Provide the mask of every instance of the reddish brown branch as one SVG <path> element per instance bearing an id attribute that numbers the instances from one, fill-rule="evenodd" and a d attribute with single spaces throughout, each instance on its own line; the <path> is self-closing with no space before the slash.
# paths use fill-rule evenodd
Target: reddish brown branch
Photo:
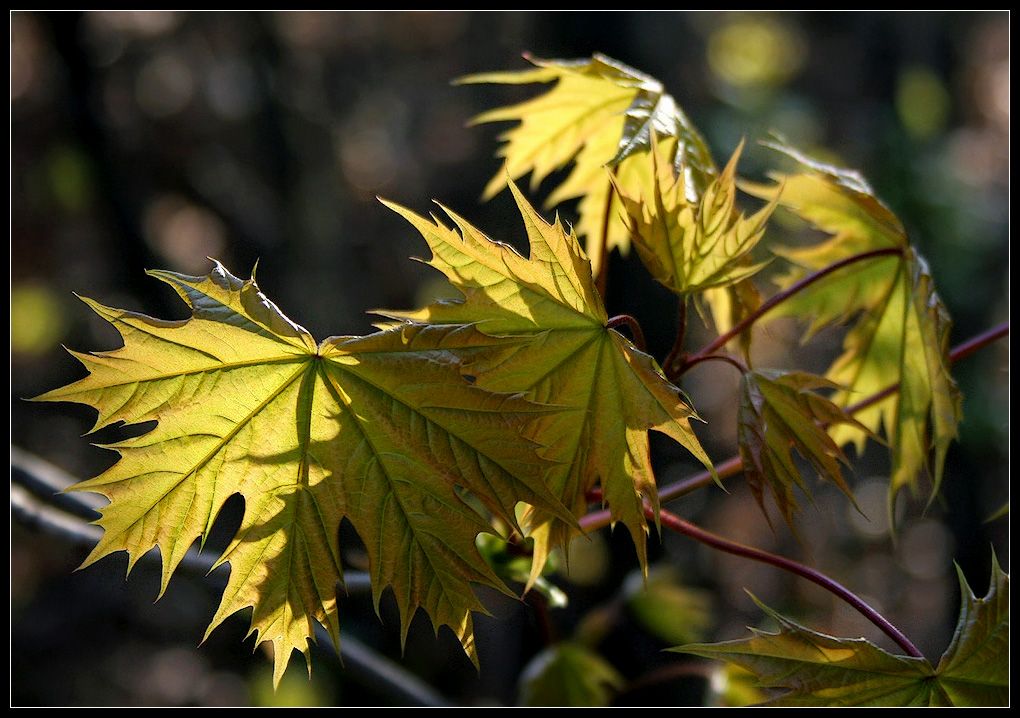
<path id="1" fill-rule="evenodd" d="M 618 315 L 610 319 L 607 323 L 607 327 L 613 329 L 625 324 L 630 330 L 633 342 L 637 348 L 644 352 L 646 351 L 646 344 L 643 332 L 637 320 L 633 317 L 629 315 Z"/>
<path id="2" fill-rule="evenodd" d="M 919 658 L 924 657 L 911 641 L 886 619 L 857 596 L 843 586 L 817 571 L 792 560 L 734 542 L 725 539 L 702 529 L 664 510 L 659 511 L 659 521 L 663 527 L 680 533 L 718 550 L 774 566 L 783 570 L 811 581 L 844 600 L 877 627 L 905 651 L 908 655 Z M 650 510 L 646 510 L 646 515 L 651 519 L 655 518 Z"/>
<path id="3" fill-rule="evenodd" d="M 903 634 L 878 613 L 845 587 L 815 570 L 789 559 L 724 539 L 700 528 L 664 510 L 659 510 L 658 519 L 661 525 L 721 551 L 771 565 L 811 581 L 840 597 L 857 610 L 887 635 L 909 655 L 921 658 L 924 657 Z M 1010 325 L 1006 322 L 955 347 L 949 354 L 950 363 L 956 362 L 1008 334 Z M 659 491 L 660 501 L 666 501 L 686 494 L 712 483 L 714 478 L 711 472 L 705 471 Z M 608 508 L 585 515 L 578 523 L 585 532 L 609 525 L 612 519 Z M 715 466 L 715 473 L 720 480 L 741 472 L 743 463 L 738 455 Z M 893 385 L 848 410 L 858 411 L 898 390 L 898 385 Z M 595 490 L 589 495 L 592 502 L 601 500 L 601 492 Z M 646 504 L 646 516 L 653 521 L 657 518 Z"/>
<path id="4" fill-rule="evenodd" d="M 854 263 L 889 256 L 902 255 L 902 248 L 886 248 L 866 252 L 843 259 L 809 275 L 783 291 L 776 294 L 766 301 L 757 309 L 707 345 L 676 367 L 666 365 L 667 377 L 673 379 L 680 374 L 695 360 L 703 356 L 712 354 L 740 335 L 769 311 L 814 283 L 834 272 Z"/>

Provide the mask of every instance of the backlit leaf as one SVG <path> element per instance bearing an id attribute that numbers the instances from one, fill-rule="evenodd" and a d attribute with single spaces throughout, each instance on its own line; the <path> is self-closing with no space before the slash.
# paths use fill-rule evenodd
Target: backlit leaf
<path id="1" fill-rule="evenodd" d="M 949 372 L 949 320 L 947 312 L 935 293 L 931 277 L 923 260 L 911 250 L 906 250 L 895 274 L 888 279 L 888 295 L 851 329 L 844 342 L 844 352 L 827 372 L 830 379 L 848 388 L 835 401 L 846 406 L 898 383 L 898 391 L 889 398 L 854 413 L 863 425 L 876 432 L 883 426 L 890 447 L 893 463 L 890 480 L 890 501 L 904 485 L 916 490 L 918 473 L 926 467 L 933 480 L 932 496 L 939 490 L 948 445 L 956 438 L 961 411 L 961 396 Z M 836 432 L 836 440 L 849 440 L 852 436 Z M 855 436 L 859 446 L 862 437 Z"/>
<path id="2" fill-rule="evenodd" d="M 978 599 L 967 584 L 962 572 L 958 571 L 962 599 L 959 619 L 950 645 L 942 657 L 937 670 L 941 685 L 953 705 L 1009 705 L 1009 576 L 1002 571 L 997 559 L 993 557 L 992 577 L 986 598 Z"/>
<path id="3" fill-rule="evenodd" d="M 151 432 L 108 446 L 122 457 L 109 471 L 73 489 L 99 493 L 111 500 L 98 522 L 105 532 L 84 565 L 116 551 L 127 551 L 129 567 L 154 546 L 163 554 L 161 594 L 190 545 L 206 538 L 227 497 L 240 493 L 246 503 L 241 527 L 218 561 L 231 564 L 230 578 L 209 631 L 231 614 L 250 607 L 257 642 L 273 642 L 277 684 L 295 648 L 307 654 L 316 622 L 339 641 L 336 590 L 343 573 L 338 533 L 342 519 L 351 522 L 367 549 L 376 605 L 388 586 L 396 600 L 404 636 L 416 608 L 423 607 L 436 628 L 449 625 L 476 663 L 471 613 L 484 610 L 471 588 L 474 582 L 508 592 L 476 550 L 475 537 L 493 527 L 459 495 L 462 487 L 510 526 L 515 523 L 515 505 L 522 500 L 570 519 L 541 481 L 545 467 L 521 432 L 526 423 L 546 410 L 518 396 L 484 391 L 463 380 L 460 364 L 477 348 L 494 342 L 472 327 L 406 325 L 364 337 L 332 337 L 317 344 L 305 330 L 287 318 L 260 292 L 253 279 L 242 281 L 218 264 L 206 278 L 162 272 L 151 273 L 174 288 L 193 310 L 189 320 L 169 322 L 86 302 L 121 333 L 125 346 L 107 353 L 76 355 L 90 372 L 85 379 L 41 396 L 40 400 L 88 403 L 100 412 L 94 429 L 156 421 Z"/>
<path id="4" fill-rule="evenodd" d="M 754 629 L 752 638 L 712 644 L 690 644 L 672 650 L 730 662 L 757 675 L 760 687 L 785 689 L 789 691 L 765 704 L 769 706 L 823 707 L 914 706 L 944 705 L 933 687 L 928 687 L 934 672 L 925 659 L 893 655 L 864 639 L 842 639 L 814 632 L 762 606 L 763 610 L 780 624 L 780 632 L 770 633 Z"/>
<path id="5" fill-rule="evenodd" d="M 956 437 L 960 414 L 960 394 L 949 373 L 949 316 L 935 289 L 925 261 L 908 245 L 903 227 L 858 175 L 814 162 L 783 148 L 806 165 L 807 173 L 779 178 L 776 186 L 748 188 L 751 192 L 770 199 L 782 192 L 778 202 L 833 237 L 817 245 L 778 251 L 794 266 L 780 281 L 780 289 L 787 289 L 810 274 L 842 261 L 861 256 L 798 292 L 771 311 L 769 316 L 794 316 L 812 322 L 810 333 L 830 324 L 850 322 L 842 352 L 825 376 L 846 389 L 832 399 L 845 408 L 893 387 L 898 391 L 854 414 L 860 423 L 876 434 L 884 430 L 894 460 L 890 480 L 890 503 L 903 486 L 916 490 L 918 472 L 927 466 L 937 493 L 948 446 Z M 848 424 L 834 429 L 833 436 L 841 445 L 854 441 L 860 451 L 867 436 Z"/>
<path id="6" fill-rule="evenodd" d="M 656 280 L 678 295 L 686 295 L 735 284 L 755 274 L 764 265 L 747 262 L 749 255 L 764 234 L 765 224 L 775 206 L 775 199 L 750 218 L 743 217 L 736 209 L 736 166 L 741 152 L 739 147 L 720 176 L 711 183 L 700 197 L 693 201 L 689 200 L 682 178 L 677 178 L 670 166 L 653 151 L 654 179 L 651 193 L 645 196 L 631 196 L 625 188 L 617 187 L 624 205 L 632 242 L 645 265 Z"/>
<path id="7" fill-rule="evenodd" d="M 738 413 L 738 440 L 745 476 L 763 512 L 765 491 L 769 490 L 781 514 L 791 529 L 795 529 L 794 514 L 798 507 L 794 490 L 798 488 L 810 496 L 810 491 L 801 478 L 801 471 L 793 456 L 794 448 L 816 470 L 821 478 L 835 485 L 853 501 L 852 492 L 843 479 L 841 463 L 849 465 L 847 458 L 826 430 L 830 425 L 849 424 L 869 432 L 842 408 L 812 390 L 838 388 L 835 384 L 822 378 L 801 372 L 786 372 L 775 370 L 763 370 L 744 373 L 740 388 L 740 407 Z"/>
<path id="8" fill-rule="evenodd" d="M 476 327 L 500 342 L 492 352 L 465 367 L 479 387 L 501 392 L 523 392 L 536 403 L 562 408 L 534 422 L 535 440 L 544 444 L 543 456 L 554 463 L 546 481 L 555 495 L 579 517 L 587 510 L 585 492 L 599 484 L 615 521 L 623 523 L 629 530 L 644 564 L 646 524 L 643 503 L 658 506 L 647 435 L 653 429 L 672 437 L 708 467 L 712 466 L 689 423 L 696 416 L 679 390 L 665 379 L 655 361 L 606 324 L 609 318 L 594 285 L 588 261 L 575 238 L 558 223 L 546 223 L 511 182 L 530 243 L 530 257 L 523 257 L 509 245 L 493 241 L 448 209 L 456 228 L 447 227 L 434 217 L 427 219 L 406 209 L 389 205 L 419 230 L 433 252 L 429 264 L 445 274 L 464 295 L 462 300 L 442 301 L 415 312 L 385 312 L 387 316 L 405 321 Z M 564 545 L 575 529 L 538 506 L 530 524 L 536 543 L 536 572 L 553 546 Z"/>
<path id="9" fill-rule="evenodd" d="M 962 605 L 954 639 L 935 670 L 926 659 L 890 654 L 864 639 L 836 638 L 809 630 L 763 606 L 764 610 L 780 624 L 778 633 L 754 630 L 752 638 L 712 644 L 690 644 L 672 650 L 725 661 L 755 673 L 762 688 L 780 689 L 784 692 L 765 705 L 789 707 L 988 707 L 1009 705 L 1008 649 L 1008 577 L 995 562 L 989 595 L 977 601 L 961 575 Z"/>
<path id="10" fill-rule="evenodd" d="M 520 123 L 504 135 L 499 155 L 505 159 L 505 169 L 491 180 L 484 195 L 489 198 L 506 187 L 507 179 L 517 180 L 530 172 L 533 190 L 552 173 L 573 164 L 568 177 L 550 194 L 548 206 L 581 197 L 576 233 L 588 241 L 588 253 L 599 270 L 600 254 L 597 250 L 607 221 L 606 248 L 629 249 L 628 231 L 619 217 L 620 206 L 610 184 L 608 168 L 613 168 L 617 183 L 633 192 L 649 189 L 652 177 L 649 152 L 654 145 L 672 161 L 690 199 L 695 200 L 717 173 L 706 143 L 659 81 L 602 55 L 584 60 L 543 60 L 527 57 L 537 68 L 521 72 L 486 73 L 463 78 L 462 82 L 511 84 L 556 83 L 546 93 L 516 105 L 489 111 L 475 118 L 475 123 L 516 121 Z"/>

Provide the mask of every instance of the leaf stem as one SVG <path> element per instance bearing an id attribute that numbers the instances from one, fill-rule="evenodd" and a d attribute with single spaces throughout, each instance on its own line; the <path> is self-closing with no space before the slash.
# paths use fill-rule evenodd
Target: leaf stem
<path id="1" fill-rule="evenodd" d="M 700 355 L 687 359 L 684 364 L 684 370 L 687 370 L 699 363 L 713 360 L 726 362 L 732 365 L 742 373 L 746 373 L 750 370 L 745 364 L 738 359 L 727 354 L 714 354 L 708 354 Z"/>
<path id="2" fill-rule="evenodd" d="M 612 330 L 622 325 L 626 325 L 630 330 L 633 342 L 642 352 L 646 352 L 646 345 L 644 335 L 639 323 L 633 316 L 627 315 L 620 315 L 612 317 L 608 322 L 606 326 Z"/>
<path id="3" fill-rule="evenodd" d="M 687 324 L 687 296 L 685 295 L 680 298 L 677 336 L 675 340 L 674 344 L 662 365 L 664 371 L 668 377 L 679 375 L 679 372 L 674 373 L 674 365 L 686 366 L 686 358 L 683 354 L 683 344 L 685 339 Z"/>
<path id="4" fill-rule="evenodd" d="M 768 299 L 757 309 L 689 358 L 686 362 L 677 367 L 667 366 L 667 377 L 672 379 L 681 374 L 695 360 L 705 355 L 714 353 L 734 338 L 738 336 L 768 312 L 780 304 L 822 278 L 851 264 L 872 259 L 889 256 L 902 255 L 904 249 L 896 247 L 869 251 L 845 258 L 811 274 L 791 286 Z"/>
<path id="5" fill-rule="evenodd" d="M 608 238 L 611 210 L 615 192 L 615 184 L 610 182 L 603 214 L 600 241 L 598 247 L 599 255 L 598 262 L 598 271 L 595 279 L 597 292 L 604 302 L 606 297 L 608 270 L 607 266 L 609 254 Z M 615 177 L 617 168 L 613 167 L 611 171 Z"/>

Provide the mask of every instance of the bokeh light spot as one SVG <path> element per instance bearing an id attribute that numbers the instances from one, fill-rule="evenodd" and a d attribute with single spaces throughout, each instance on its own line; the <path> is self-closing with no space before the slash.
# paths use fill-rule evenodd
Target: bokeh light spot
<path id="1" fill-rule="evenodd" d="M 14 285 L 11 290 L 11 347 L 13 355 L 33 356 L 45 353 L 59 344 L 66 330 L 66 319 L 63 306 L 52 288 L 35 282 L 27 282 Z"/>
<path id="2" fill-rule="evenodd" d="M 148 244 L 170 262 L 175 270 L 196 274 L 207 272 L 210 257 L 221 257 L 227 242 L 225 225 L 214 213 L 177 195 L 164 195 L 152 202 L 146 210 L 144 219 L 145 237 Z"/>
<path id="3" fill-rule="evenodd" d="M 183 59 L 170 51 L 156 56 L 141 68 L 137 76 L 135 87 L 135 99 L 141 110 L 150 117 L 158 119 L 175 115 L 184 109 L 191 100 L 194 92 L 194 81 L 190 69 Z"/>
<path id="4" fill-rule="evenodd" d="M 949 112 L 949 94 L 943 83 L 931 69 L 923 66 L 916 66 L 904 70 L 900 75 L 896 95 L 897 112 L 904 127 L 912 136 L 919 140 L 925 140 L 937 136 L 945 130 Z"/>
<path id="5" fill-rule="evenodd" d="M 780 86 L 789 80 L 802 66 L 805 55 L 804 42 L 796 28 L 782 19 L 770 16 L 757 17 L 742 17 L 727 23 L 709 35 L 707 55 L 711 70 L 719 79 L 737 88 L 773 87 Z"/>

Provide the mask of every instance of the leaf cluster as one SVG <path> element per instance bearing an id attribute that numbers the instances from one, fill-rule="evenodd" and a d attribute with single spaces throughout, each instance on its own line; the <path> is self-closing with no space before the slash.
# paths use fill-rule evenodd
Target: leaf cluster
<path id="1" fill-rule="evenodd" d="M 480 536 L 492 536 L 531 552 L 524 590 L 538 582 L 552 552 L 569 546 L 594 501 L 629 532 L 644 567 L 647 536 L 659 514 L 659 496 L 649 450 L 650 430 L 671 438 L 714 475 L 713 464 L 695 433 L 696 409 L 674 383 L 685 367 L 731 344 L 737 353 L 720 355 L 743 370 L 738 433 L 745 474 L 761 505 L 770 494 L 788 525 L 795 528 L 796 491 L 811 494 L 792 451 L 853 500 L 842 470 L 845 446 L 879 439 L 891 450 L 890 501 L 928 467 L 937 490 L 947 445 L 956 437 L 960 397 L 948 371 L 948 319 L 925 265 L 893 215 L 856 174 L 807 159 L 785 144 L 772 145 L 800 167 L 770 184 L 741 183 L 736 176 L 740 149 L 718 170 L 706 143 L 658 81 L 606 57 L 576 61 L 535 60 L 531 71 L 474 75 L 463 83 L 551 84 L 549 90 L 524 103 L 482 114 L 477 122 L 515 121 L 500 150 L 506 166 L 485 189 L 486 198 L 509 187 L 522 219 L 527 256 L 476 229 L 450 208 L 428 217 L 384 200 L 421 235 L 432 254 L 425 262 L 446 277 L 461 296 L 409 311 L 382 309 L 373 334 L 315 339 L 260 291 L 254 278 L 240 279 L 218 263 L 203 278 L 155 271 L 192 309 L 188 320 L 169 322 L 84 301 L 121 333 L 123 347 L 105 353 L 76 353 L 89 376 L 38 398 L 87 404 L 99 411 L 93 431 L 116 424 L 156 423 L 146 434 L 109 445 L 121 459 L 104 474 L 73 487 L 109 498 L 99 523 L 105 534 L 85 563 L 125 550 L 130 566 L 153 547 L 163 556 L 161 594 L 189 547 L 204 541 L 227 499 L 239 494 L 246 502 L 241 527 L 216 564 L 230 564 L 230 578 L 209 630 L 243 608 L 252 610 L 251 633 L 273 645 L 278 684 L 295 649 L 306 655 L 317 623 L 339 644 L 337 589 L 343 583 L 345 549 L 338 541 L 342 521 L 351 524 L 367 550 L 376 609 L 388 588 L 397 604 L 403 636 L 420 608 L 437 631 L 448 626 L 477 665 L 472 614 L 486 611 L 475 590 L 479 585 L 514 594 L 480 550 Z M 697 354 L 658 361 L 618 331 L 602 297 L 607 255 L 633 246 L 655 280 L 714 319 L 720 340 Z M 812 332 L 831 324 L 849 324 L 843 352 L 824 376 L 751 368 L 747 328 L 780 315 L 804 319 Z M 571 170 L 549 196 L 548 207 L 576 199 L 579 219 L 573 227 L 543 218 L 516 183 L 530 172 L 532 188 L 567 166 Z M 780 207 L 802 217 L 827 237 L 810 247 L 764 247 L 771 217 Z M 583 694 L 597 696 L 616 679 L 583 651 L 564 648 L 548 655 L 549 670 L 590 672 Z M 764 303 L 755 279 L 773 261 L 787 264 L 776 294 Z M 826 643 L 806 630 L 785 622 L 779 653 L 789 659 L 797 642 Z M 915 660 L 892 659 L 895 675 L 926 676 Z M 739 186 L 765 203 L 749 216 L 740 211 Z M 536 697 L 557 683 L 547 672 L 528 684 Z M 838 640 L 825 651 L 862 652 Z"/>

